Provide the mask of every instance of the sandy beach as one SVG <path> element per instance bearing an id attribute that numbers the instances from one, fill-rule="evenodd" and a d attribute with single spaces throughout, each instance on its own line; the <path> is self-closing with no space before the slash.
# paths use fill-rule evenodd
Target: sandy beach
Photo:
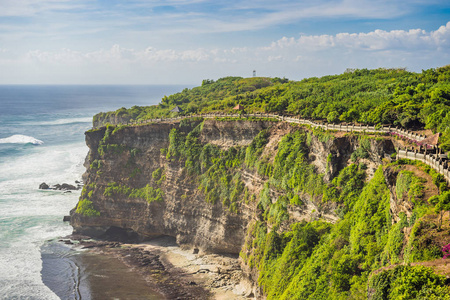
<path id="1" fill-rule="evenodd" d="M 126 265 L 126 270 L 120 269 L 116 270 L 117 278 L 120 278 L 120 273 L 126 272 L 130 278 L 134 278 L 131 274 L 138 275 L 139 279 L 131 279 L 129 284 L 120 282 L 124 290 L 136 289 L 132 286 L 143 288 L 141 280 L 145 281 L 145 285 L 151 295 L 147 298 L 137 298 L 141 299 L 217 299 L 221 300 L 230 299 L 252 299 L 251 286 L 243 277 L 239 266 L 238 257 L 212 254 L 193 253 L 197 251 L 180 248 L 172 237 L 160 237 L 144 243 L 134 244 L 111 242 L 102 242 L 82 241 L 78 247 L 88 247 L 91 255 L 87 254 L 84 259 L 89 268 L 95 269 L 96 260 L 112 259 L 116 261 L 111 268 L 116 268 L 122 264 Z M 107 295 L 102 288 L 102 275 L 98 277 L 92 277 L 90 284 L 92 290 L 100 295 Z M 115 299 L 133 299 L 124 293 Z"/>

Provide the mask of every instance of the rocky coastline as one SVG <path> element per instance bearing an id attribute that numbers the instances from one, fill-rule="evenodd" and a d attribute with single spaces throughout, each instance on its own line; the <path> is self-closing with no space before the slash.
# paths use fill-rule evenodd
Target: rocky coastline
<path id="1" fill-rule="evenodd" d="M 241 120 L 235 121 L 207 119 L 190 123 L 172 122 L 136 126 L 104 127 L 86 132 L 86 142 L 90 150 L 85 165 L 87 170 L 83 177 L 85 183 L 78 206 L 70 212 L 70 221 L 75 234 L 89 235 L 95 238 L 121 240 L 122 244 L 113 247 L 93 245 L 100 251 L 116 256 L 145 277 L 149 284 L 170 299 L 199 299 L 199 292 L 203 299 L 262 299 L 266 296 L 262 286 L 258 284 L 260 268 L 254 257 L 264 260 L 264 255 L 255 241 L 267 233 L 281 237 L 296 225 L 310 223 L 335 224 L 344 216 L 342 206 L 335 201 L 322 201 L 321 192 L 299 192 L 288 201 L 284 199 L 282 189 L 270 184 L 267 174 L 286 136 L 303 136 L 306 141 L 292 147 L 303 147 L 304 162 L 314 170 L 311 174 L 322 174 L 314 180 L 326 187 L 330 187 L 343 170 L 364 174 L 365 182 L 371 182 L 382 165 L 392 163 L 392 157 L 402 141 L 388 136 L 375 136 L 316 131 L 283 122 L 263 120 Z M 264 139 L 259 154 L 264 169 L 251 168 L 241 162 L 236 173 L 227 173 L 221 178 L 231 186 L 241 186 L 235 211 L 224 201 L 210 200 L 207 188 L 199 188 L 200 177 L 195 178 L 188 173 L 188 161 L 168 152 L 175 143 L 184 144 L 194 131 L 196 142 L 190 146 L 202 148 L 202 155 L 209 155 L 204 149 L 216 150 L 216 158 L 245 149 L 251 151 L 255 140 Z M 384 185 L 391 189 L 390 212 L 393 221 L 400 220 L 402 215 L 411 216 L 411 209 L 393 196 L 396 180 L 386 181 L 382 173 Z M 158 244 L 160 237 L 171 239 L 172 243 Z M 277 200 L 288 202 L 277 207 Z M 86 211 L 79 209 L 80 204 Z"/>
<path id="2" fill-rule="evenodd" d="M 128 267 L 131 272 L 136 272 L 145 279 L 149 289 L 158 293 L 165 299 L 181 299 L 185 300 L 198 299 L 246 299 L 253 298 L 251 284 L 244 279 L 237 257 L 211 254 L 199 254 L 179 247 L 173 238 L 166 236 L 157 238 L 144 243 L 132 243 L 107 240 L 92 240 L 89 236 L 73 235 L 59 241 L 66 244 L 70 244 L 79 249 L 87 249 L 92 252 L 120 260 Z"/>

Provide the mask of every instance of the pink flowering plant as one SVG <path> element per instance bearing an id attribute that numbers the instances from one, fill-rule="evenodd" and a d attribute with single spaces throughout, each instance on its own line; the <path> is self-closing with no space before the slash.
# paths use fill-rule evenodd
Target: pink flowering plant
<path id="1" fill-rule="evenodd" d="M 448 244 L 442 248 L 442 251 L 444 255 L 443 258 L 444 259 L 450 256 L 450 244 Z"/>

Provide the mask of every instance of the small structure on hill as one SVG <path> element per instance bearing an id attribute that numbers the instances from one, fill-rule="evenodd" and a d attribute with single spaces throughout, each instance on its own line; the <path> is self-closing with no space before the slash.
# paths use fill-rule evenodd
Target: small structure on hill
<path id="1" fill-rule="evenodd" d="M 237 110 L 243 111 L 244 109 L 245 108 L 241 105 L 239 104 L 237 105 L 232 109 Z"/>
<path id="2" fill-rule="evenodd" d="M 440 137 L 440 133 L 437 133 L 431 136 L 426 138 L 420 142 L 420 144 L 425 145 L 431 145 L 433 146 L 438 145 L 439 137 Z"/>
<path id="3" fill-rule="evenodd" d="M 170 112 L 174 112 L 179 113 L 184 111 L 178 106 L 177 106 L 171 110 L 170 111 Z"/>

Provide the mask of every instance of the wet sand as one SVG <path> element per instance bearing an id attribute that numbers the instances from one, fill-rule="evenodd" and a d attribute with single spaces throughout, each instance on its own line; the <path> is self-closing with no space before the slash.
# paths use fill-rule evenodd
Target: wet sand
<path id="1" fill-rule="evenodd" d="M 92 283 L 92 293 L 103 293 L 92 299 L 113 299 L 114 294 L 101 286 L 109 281 L 116 281 L 124 273 L 137 274 L 150 290 L 159 294 L 150 298 L 140 298 L 136 296 L 129 298 L 116 298 L 120 299 L 235 299 L 252 299 L 251 286 L 243 277 L 240 268 L 237 256 L 207 255 L 194 254 L 192 250 L 183 250 L 170 237 L 162 237 L 148 242 L 137 244 L 128 244 L 105 242 L 81 242 L 84 247 L 90 247 L 92 258 L 88 255 L 84 255 L 83 262 L 90 267 L 92 275 L 88 281 Z M 143 287 L 142 281 L 137 280 L 129 284 L 121 283 L 117 288 L 122 290 L 121 297 L 127 297 L 126 290 L 135 289 L 134 286 Z M 111 271 L 103 267 L 103 260 L 114 266 Z M 91 270 L 99 268 L 96 261 L 99 257 L 103 257 L 98 263 L 102 271 L 97 274 Z M 126 266 L 126 270 L 118 268 L 118 262 Z M 104 276 L 110 273 L 109 279 Z M 117 263 L 110 263 L 115 259 Z"/>
<path id="2" fill-rule="evenodd" d="M 132 270 L 120 260 L 112 256 L 94 252 L 89 252 L 81 254 L 80 263 L 85 266 L 84 275 L 86 283 L 90 292 L 90 299 L 141 299 L 150 300 L 165 299 L 162 295 L 151 288 L 140 274 Z"/>
<path id="3" fill-rule="evenodd" d="M 42 268 L 41 273 L 43 283 L 48 287 L 61 299 L 116 299 L 120 300 L 137 299 L 153 300 L 160 299 L 164 299 L 163 295 L 159 293 L 149 285 L 147 281 L 137 272 L 132 270 L 122 261 L 113 256 L 94 250 L 82 250 L 83 245 L 72 246 L 56 241 L 52 241 L 45 244 L 41 249 Z M 115 247 L 120 244 L 103 244 L 104 247 Z"/>

